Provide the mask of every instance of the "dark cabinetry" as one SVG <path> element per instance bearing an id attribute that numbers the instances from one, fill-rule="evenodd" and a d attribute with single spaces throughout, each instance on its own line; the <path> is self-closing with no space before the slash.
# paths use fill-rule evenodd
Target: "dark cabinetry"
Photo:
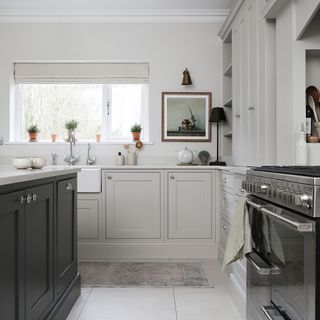
<path id="1" fill-rule="evenodd" d="M 39 180 L 10 187 L 0 187 L 0 253 L 1 257 L 0 270 L 0 301 L 1 319 L 12 320 L 64 319 L 79 294 L 79 277 L 77 273 L 76 226 L 76 178 L 72 176 L 67 178 Z M 14 191 L 9 188 L 19 190 Z"/>

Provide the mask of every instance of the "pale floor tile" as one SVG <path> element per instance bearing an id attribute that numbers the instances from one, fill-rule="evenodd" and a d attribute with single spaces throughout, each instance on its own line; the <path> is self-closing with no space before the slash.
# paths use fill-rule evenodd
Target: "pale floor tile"
<path id="1" fill-rule="evenodd" d="M 77 320 L 85 304 L 91 293 L 92 289 L 93 288 L 81 288 L 81 294 L 77 301 L 73 307 L 71 311 L 66 320 Z"/>
<path id="2" fill-rule="evenodd" d="M 243 320 L 227 291 L 222 288 L 175 288 L 174 290 L 178 320 Z"/>
<path id="3" fill-rule="evenodd" d="M 176 314 L 173 295 L 173 289 L 166 288 L 162 289 L 150 288 L 93 288 L 93 289 L 80 315 L 79 320 L 162 320 L 176 320 Z"/>

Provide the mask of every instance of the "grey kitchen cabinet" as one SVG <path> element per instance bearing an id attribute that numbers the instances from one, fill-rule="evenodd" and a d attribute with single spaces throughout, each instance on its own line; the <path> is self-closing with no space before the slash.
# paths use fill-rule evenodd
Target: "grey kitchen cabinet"
<path id="1" fill-rule="evenodd" d="M 24 270 L 25 282 L 25 300 L 26 320 L 38 319 L 41 315 L 54 300 L 53 275 L 53 212 L 54 208 L 53 203 L 53 183 L 46 184 L 25 190 L 26 200 L 24 215 L 24 225 L 25 230 L 24 239 L 24 254 L 25 266 Z"/>
<path id="2" fill-rule="evenodd" d="M 0 204 L 2 209 L 0 213 L 0 252 L 2 259 L 0 266 L 0 301 L 1 319 L 24 320 L 65 319 L 80 293 L 80 278 L 77 272 L 77 250 L 75 238 L 76 222 L 75 216 L 76 204 L 76 179 L 74 174 L 58 178 L 48 178 L 0 187 Z M 61 189 L 66 187 L 66 183 L 71 183 L 73 190 L 68 190 L 68 196 L 63 196 Z"/>
<path id="3" fill-rule="evenodd" d="M 208 239 L 212 238 L 212 174 L 209 172 L 168 172 L 168 239 Z"/>
<path id="4" fill-rule="evenodd" d="M 58 181 L 57 186 L 57 197 L 56 204 L 57 202 L 56 223 L 56 268 L 57 272 L 56 277 L 57 287 L 56 296 L 58 296 L 65 290 L 68 285 L 77 274 L 77 195 L 77 182 L 76 178 Z"/>
<path id="5" fill-rule="evenodd" d="M 160 172 L 105 172 L 105 198 L 106 220 L 106 239 L 159 239 L 161 236 L 160 230 L 161 216 L 161 199 L 160 176 Z"/>
<path id="6" fill-rule="evenodd" d="M 24 222 L 23 216 L 24 207 L 18 200 L 20 196 L 21 192 L 12 192 L 0 196 L 1 209 L 0 214 L 0 254 L 1 258 L 0 269 L 0 304 L 1 316 L 4 319 L 21 319 L 24 311 L 23 301 L 23 297 L 19 289 L 21 282 L 21 277 L 23 273 L 23 269 L 22 265 L 23 261 L 23 242 L 18 239 L 23 236 Z"/>

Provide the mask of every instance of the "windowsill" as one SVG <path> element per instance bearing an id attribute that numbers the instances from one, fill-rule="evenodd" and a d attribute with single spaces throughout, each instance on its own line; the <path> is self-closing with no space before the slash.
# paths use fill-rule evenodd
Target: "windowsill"
<path id="1" fill-rule="evenodd" d="M 69 145 L 69 142 L 61 141 L 54 142 L 47 140 L 43 140 L 41 141 L 35 142 L 23 141 L 19 141 L 5 142 L 4 145 Z M 93 140 L 86 140 L 88 141 L 82 140 L 84 141 L 76 141 L 76 145 L 86 145 L 89 143 L 93 145 L 126 145 L 124 144 L 133 145 L 137 142 L 129 141 L 105 141 L 97 142 Z M 142 141 L 144 145 L 153 145 L 154 143 L 155 142 L 147 141 Z"/>

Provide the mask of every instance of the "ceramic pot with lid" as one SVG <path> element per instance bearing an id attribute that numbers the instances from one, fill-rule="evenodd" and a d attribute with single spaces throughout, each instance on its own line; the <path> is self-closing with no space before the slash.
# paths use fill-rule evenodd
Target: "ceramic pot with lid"
<path id="1" fill-rule="evenodd" d="M 190 150 L 186 147 L 184 149 L 179 152 L 178 157 L 178 162 L 183 165 L 192 164 L 194 159 L 194 152 Z"/>

